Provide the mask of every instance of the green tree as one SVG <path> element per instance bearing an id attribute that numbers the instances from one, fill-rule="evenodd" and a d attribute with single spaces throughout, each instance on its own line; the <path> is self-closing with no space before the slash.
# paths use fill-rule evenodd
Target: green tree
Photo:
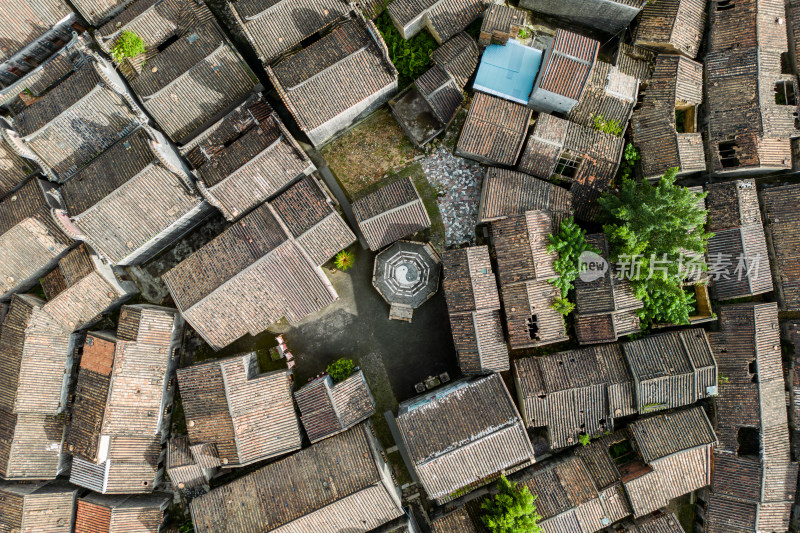
<path id="1" fill-rule="evenodd" d="M 564 220 L 561 224 L 560 231 L 556 234 L 549 235 L 550 244 L 546 247 L 548 252 L 559 254 L 554 263 L 554 267 L 560 277 L 549 281 L 561 290 L 561 299 L 566 299 L 569 292 L 573 287 L 573 283 L 579 274 L 579 256 L 586 251 L 600 252 L 596 248 L 588 244 L 586 240 L 586 233 L 571 217 Z"/>
<path id="2" fill-rule="evenodd" d="M 330 375 L 334 382 L 342 382 L 355 372 L 355 364 L 353 360 L 345 358 L 341 358 L 328 365 L 326 371 Z"/>
<path id="3" fill-rule="evenodd" d="M 481 506 L 485 513 L 481 518 L 484 525 L 493 533 L 542 533 L 543 531 L 537 522 L 542 518 L 538 513 L 535 504 L 536 496 L 532 495 L 526 486 L 518 487 L 516 483 L 510 482 L 505 476 L 501 476 L 497 483 L 498 494 L 485 500 Z"/>
<path id="4" fill-rule="evenodd" d="M 558 312 L 564 316 L 569 315 L 575 308 L 575 304 L 571 302 L 565 298 L 557 298 L 551 307 Z"/>
<path id="5" fill-rule="evenodd" d="M 345 271 L 352 267 L 354 264 L 355 258 L 353 253 L 347 250 L 342 250 L 335 256 L 335 264 L 338 269 Z"/>
<path id="6" fill-rule="evenodd" d="M 115 61 L 120 62 L 127 58 L 133 58 L 145 52 L 145 44 L 142 38 L 132 31 L 125 30 L 119 36 L 110 51 L 112 56 Z"/>
<path id="7" fill-rule="evenodd" d="M 644 302 L 644 307 L 639 313 L 644 329 L 654 322 L 687 324 L 693 307 L 693 296 L 683 291 L 683 283 L 686 273 L 681 267 L 687 263 L 689 254 L 702 258 L 712 233 L 705 232 L 706 211 L 697 205 L 698 200 L 705 197 L 705 193 L 695 193 L 684 187 L 675 184 L 678 168 L 671 168 L 655 184 L 624 179 L 617 195 L 607 194 L 599 201 L 609 221 L 603 228 L 610 245 L 610 258 L 618 264 L 632 282 L 635 295 Z M 706 264 L 700 262 L 697 267 L 704 269 Z"/>

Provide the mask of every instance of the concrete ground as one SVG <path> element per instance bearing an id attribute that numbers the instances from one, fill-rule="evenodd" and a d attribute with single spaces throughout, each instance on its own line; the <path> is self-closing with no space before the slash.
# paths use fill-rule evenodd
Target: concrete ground
<path id="1" fill-rule="evenodd" d="M 412 323 L 388 320 L 389 306 L 371 285 L 374 254 L 356 244 L 349 249 L 355 254 L 355 265 L 346 272 L 325 270 L 339 295 L 339 300 L 319 313 L 309 316 L 293 327 L 283 321 L 257 337 L 245 337 L 214 355 L 221 357 L 251 350 L 262 350 L 275 345 L 274 336 L 280 332 L 296 360 L 295 375 L 299 387 L 309 378 L 323 372 L 329 363 L 340 357 L 359 359 L 374 354 L 380 355 L 395 397 L 401 402 L 415 395 L 414 385 L 431 375 L 448 372 L 453 379 L 460 375 L 451 334 L 445 299 L 441 289 L 429 300 L 415 310 Z"/>

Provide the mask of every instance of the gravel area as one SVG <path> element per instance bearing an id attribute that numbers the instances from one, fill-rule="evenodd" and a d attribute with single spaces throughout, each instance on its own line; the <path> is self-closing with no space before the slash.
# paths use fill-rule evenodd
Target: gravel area
<path id="1" fill-rule="evenodd" d="M 475 244 L 475 231 L 482 180 L 486 170 L 477 163 L 455 156 L 447 148 L 441 147 L 420 161 L 428 181 L 440 192 L 438 203 L 445 230 L 445 247 L 450 248 L 466 243 Z"/>

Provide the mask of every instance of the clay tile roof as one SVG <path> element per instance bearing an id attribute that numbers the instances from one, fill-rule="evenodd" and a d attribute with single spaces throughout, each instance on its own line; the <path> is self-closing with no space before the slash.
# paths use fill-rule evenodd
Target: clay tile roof
<path id="1" fill-rule="evenodd" d="M 720 331 L 711 334 L 711 340 L 721 373 L 727 379 L 719 385 L 719 395 L 715 400 L 719 441 L 712 487 L 715 498 L 709 502 L 709 511 L 714 517 L 713 527 L 716 532 L 728 521 L 723 515 L 730 508 L 734 516 L 746 521 L 746 506 L 733 508 L 734 504 L 743 500 L 758 509 L 758 529 L 782 530 L 788 523 L 797 481 L 797 463 L 792 462 L 789 440 L 788 419 L 786 413 L 778 311 L 775 303 L 750 303 L 724 306 L 720 309 Z M 741 446 L 743 428 L 749 428 L 758 434 L 759 452 L 744 451 Z"/>
<path id="2" fill-rule="evenodd" d="M 462 507 L 443 516 L 432 521 L 431 526 L 434 533 L 479 533 L 467 511 Z"/>
<path id="3" fill-rule="evenodd" d="M 66 183 L 60 190 L 72 222 L 98 252 L 116 264 L 129 259 L 132 254 L 140 254 L 152 249 L 153 239 L 188 214 L 202 208 L 201 199 L 191 185 L 190 179 L 177 164 L 172 167 L 171 154 L 151 130 L 141 127 L 99 156 Z M 145 212 L 137 206 L 147 204 L 149 209 Z"/>
<path id="4" fill-rule="evenodd" d="M 605 344 L 586 348 L 562 352 L 542 357 L 533 357 L 515 360 L 515 375 L 521 400 L 523 417 L 529 427 L 547 427 L 551 446 L 555 449 L 577 444 L 580 433 L 596 436 L 613 429 L 614 419 L 637 413 L 633 393 L 633 381 L 619 344 Z"/>
<path id="5" fill-rule="evenodd" d="M 591 76 L 585 90 L 577 103 L 570 111 L 567 116 L 569 120 L 589 128 L 594 128 L 594 117 L 599 115 L 608 120 L 612 120 L 620 124 L 624 132 L 637 99 L 639 84 L 639 79 L 624 73 L 617 67 L 605 62 L 596 62 L 591 71 Z"/>
<path id="6" fill-rule="evenodd" d="M 71 533 L 78 488 L 61 481 L 29 483 L 23 484 L 5 481 L 0 481 L 0 525 L 9 531 L 46 531 L 54 533 Z"/>
<path id="7" fill-rule="evenodd" d="M 257 529 L 275 531 L 285 528 L 321 531 L 371 530 L 402 515 L 403 511 L 394 485 L 381 475 L 378 465 L 382 465 L 382 460 L 372 443 L 373 438 L 367 425 L 358 426 L 302 450 L 288 457 L 270 464 L 191 501 L 191 512 L 195 530 L 199 533 L 209 533 L 227 529 L 242 531 Z M 249 501 L 254 505 L 242 506 L 241 501 Z M 286 498 L 289 493 L 303 496 Z"/>
<path id="8" fill-rule="evenodd" d="M 143 495 L 104 495 L 91 493 L 78 499 L 75 526 L 75 533 L 127 533 L 133 531 L 145 533 L 156 533 L 160 531 L 166 509 L 170 502 L 171 495 L 164 493 L 155 493 Z"/>
<path id="9" fill-rule="evenodd" d="M 487 370 L 497 372 L 509 370 L 508 350 L 503 333 L 499 311 L 500 305 L 496 278 L 492 269 L 488 248 L 481 246 L 448 251 L 443 254 L 444 276 L 443 286 L 447 301 L 452 333 L 459 360 L 459 365 L 463 373 L 475 373 Z"/>
<path id="10" fill-rule="evenodd" d="M 531 210 L 545 210 L 561 215 L 567 215 L 572 209 L 572 195 L 568 190 L 546 181 L 518 172 L 499 168 L 489 167 L 483 184 L 478 217 L 480 222 L 489 222 L 512 216 L 519 215 Z"/>
<path id="11" fill-rule="evenodd" d="M 435 394 L 413 399 L 401 404 L 397 422 L 406 449 L 423 486 L 431 499 L 446 500 L 457 490 L 483 482 L 500 472 L 529 463 L 533 455 L 533 450 L 519 415 L 501 377 L 497 373 L 466 381 L 460 381 L 439 390 Z"/>
<path id="12" fill-rule="evenodd" d="M 259 375 L 256 353 L 250 353 L 179 369 L 178 381 L 185 410 L 190 441 L 194 444 L 215 443 L 223 465 L 244 465 L 261 460 L 282 455 L 300 448 L 300 430 L 291 395 L 288 371 L 276 371 Z"/>
<path id="13" fill-rule="evenodd" d="M 439 43 L 444 42 L 463 30 L 486 10 L 488 3 L 483 0 L 439 0 L 426 10 L 424 18 L 426 27 Z"/>
<path id="14" fill-rule="evenodd" d="M 2 127 L 4 123 L 0 122 L 0 199 L 13 189 L 17 187 L 31 173 L 31 169 L 27 161 L 20 156 L 5 139 L 3 135 L 6 130 Z"/>
<path id="15" fill-rule="evenodd" d="M 435 65 L 414 81 L 417 89 L 430 106 L 434 114 L 443 126 L 451 122 L 464 100 L 463 93 L 451 75 L 442 67 Z"/>
<path id="16" fill-rule="evenodd" d="M 369 194 L 353 202 L 352 207 L 360 228 L 371 250 L 376 251 L 402 238 L 413 234 L 429 227 L 431 223 L 424 205 L 410 177 L 392 182 Z"/>
<path id="17" fill-rule="evenodd" d="M 165 274 L 164 279 L 173 298 L 187 320 L 213 346 L 224 347 L 248 332 L 255 335 L 283 317 L 295 322 L 334 301 L 337 296 L 324 274 L 318 267 L 355 240 L 352 232 L 333 208 L 313 178 L 307 176 L 270 203 L 262 204 Z"/>
<path id="18" fill-rule="evenodd" d="M 796 252 L 800 247 L 800 234 L 796 230 L 800 221 L 800 217 L 797 208 L 797 202 L 800 197 L 800 185 L 787 185 L 785 186 L 768 188 L 763 191 L 764 211 L 767 222 L 766 229 L 773 262 L 775 286 L 779 302 L 782 310 L 791 311 L 800 310 L 800 258 Z"/>
<path id="19" fill-rule="evenodd" d="M 477 45 L 474 39 L 464 32 L 460 32 L 444 43 L 431 53 L 431 57 L 432 61 L 446 70 L 457 82 L 460 88 L 464 87 L 469 79 L 474 73 L 477 66 L 480 55 Z"/>
<path id="20" fill-rule="evenodd" d="M 200 191 L 212 204 L 221 209 L 228 220 L 234 220 L 275 194 L 300 176 L 308 174 L 315 168 L 313 164 L 291 135 L 266 101 L 259 95 L 253 95 L 244 103 L 208 129 L 181 150 L 187 158 L 200 179 Z"/>
<path id="21" fill-rule="evenodd" d="M 708 212 L 708 229 L 714 233 L 708 244 L 708 254 L 711 265 L 717 265 L 720 270 L 719 275 L 715 274 L 712 285 L 718 299 L 728 299 L 755 295 L 772 291 L 773 287 L 770 271 L 770 261 L 761 216 L 755 184 L 752 179 L 707 185 L 706 203 Z"/>
<path id="22" fill-rule="evenodd" d="M 456 154 L 490 164 L 513 166 L 517 160 L 523 145 L 533 111 L 523 105 L 483 93 L 475 93 L 463 128 L 456 147 Z"/>
<path id="23" fill-rule="evenodd" d="M 705 31 L 706 13 L 707 6 L 706 2 L 695 0 L 668 0 L 657 6 L 649 2 L 644 5 L 634 39 L 634 45 L 649 47 L 664 52 L 671 53 L 679 52 L 693 59 L 697 54 Z"/>
<path id="24" fill-rule="evenodd" d="M 176 41 L 149 59 L 140 73 L 130 79 L 131 86 L 162 130 L 175 142 L 184 143 L 196 135 L 204 125 L 219 118 L 219 114 L 235 104 L 244 100 L 256 84 L 247 66 L 216 24 L 212 21 L 184 30 Z"/>
<path id="25" fill-rule="evenodd" d="M 0 34 L 4 35 L 3 46 L 0 50 L 0 63 L 4 63 L 18 52 L 41 37 L 60 21 L 71 13 L 70 7 L 61 0 L 9 0 L 0 7 Z"/>
<path id="26" fill-rule="evenodd" d="M 297 390 L 294 396 L 300 410 L 302 423 L 312 443 L 317 442 L 347 429 L 371 416 L 375 411 L 375 404 L 363 374 L 360 370 L 341 382 L 334 384 L 330 376 L 317 379 Z"/>
<path id="27" fill-rule="evenodd" d="M 182 331 L 183 321 L 176 310 L 147 305 L 125 306 L 120 312 L 118 334 L 88 334 L 78 376 L 76 398 L 65 446 L 74 457 L 70 482 L 104 493 L 147 493 L 152 491 L 158 480 L 158 466 L 165 421 L 164 407 L 171 403 L 172 390 L 169 386 L 177 361 L 172 339 Z M 106 449 L 101 444 L 104 439 L 109 441 Z M 136 337 L 129 336 L 132 331 L 137 331 Z"/>
<path id="28" fill-rule="evenodd" d="M 264 64 L 269 64 L 310 36 L 322 31 L 347 15 L 349 11 L 349 4 L 341 0 L 239 0 L 232 3 L 237 17 L 237 23 L 242 29 Z"/>
<path id="29" fill-rule="evenodd" d="M 704 411 L 700 406 L 687 409 L 675 411 L 661 415 L 641 419 L 631 424 L 630 431 L 645 462 L 650 463 L 689 448 L 717 443 L 717 438 Z"/>
<path id="30" fill-rule="evenodd" d="M 267 68 L 267 73 L 282 99 L 303 131 L 310 132 L 322 126 L 360 102 L 396 84 L 398 73 L 389 60 L 386 46 L 372 22 L 364 19 L 359 13 L 353 18 L 348 20 L 318 41 L 298 52 Z"/>
<path id="31" fill-rule="evenodd" d="M 538 88 L 543 89 L 573 100 L 578 100 L 582 95 L 597 57 L 600 43 L 594 40 L 566 30 L 559 29 L 557 31 L 545 63 L 542 67 L 537 84 Z"/>
<path id="32" fill-rule="evenodd" d="M 31 178 L 18 189 L 0 200 L 0 248 L 3 252 L 0 256 L 0 298 L 5 299 L 12 293 L 35 283 L 41 275 L 54 266 L 57 260 L 73 246 L 72 240 L 60 229 L 51 216 L 51 209 L 37 179 Z"/>
<path id="33" fill-rule="evenodd" d="M 21 111 L 15 118 L 14 127 L 24 139 L 25 144 L 46 167 L 48 173 L 53 180 L 64 181 L 118 140 L 126 135 L 138 125 L 140 111 L 135 106 L 131 97 L 124 94 L 124 89 L 117 86 L 104 70 L 110 68 L 91 58 L 43 96 Z M 75 119 L 94 126 L 82 135 L 74 135 Z"/>
<path id="34" fill-rule="evenodd" d="M 683 173 L 705 170 L 705 152 L 700 132 L 676 133 L 676 107 L 689 105 L 696 106 L 702 104 L 702 66 L 682 56 L 665 55 L 660 54 L 656 59 L 653 71 L 647 82 L 647 89 L 643 93 L 641 106 L 634 112 L 631 123 L 632 138 L 641 151 L 643 171 L 646 177 L 654 177 L 662 175 L 668 168 L 679 167 Z M 686 109 L 683 113 L 694 113 L 694 109 Z"/>

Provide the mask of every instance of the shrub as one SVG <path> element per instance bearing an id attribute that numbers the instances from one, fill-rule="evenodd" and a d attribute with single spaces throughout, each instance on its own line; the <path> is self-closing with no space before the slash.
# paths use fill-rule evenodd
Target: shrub
<path id="1" fill-rule="evenodd" d="M 528 37 L 528 33 L 525 28 L 521 28 L 519 32 L 519 37 L 522 39 L 527 39 Z"/>
<path id="2" fill-rule="evenodd" d="M 626 144 L 623 155 L 623 159 L 619 171 L 619 175 L 623 180 L 628 178 L 633 174 L 636 161 L 640 161 L 641 157 L 638 149 L 630 142 Z"/>
<path id="3" fill-rule="evenodd" d="M 656 184 L 624 179 L 618 195 L 607 193 L 599 201 L 609 221 L 603 228 L 610 245 L 610 259 L 625 269 L 626 276 L 631 280 L 635 295 L 644 302 L 644 308 L 638 312 L 644 329 L 654 322 L 664 322 L 676 324 L 687 324 L 694 305 L 694 297 L 683 290 L 683 282 L 686 276 L 682 266 L 688 253 L 703 258 L 711 233 L 705 232 L 706 212 L 696 204 L 706 193 L 695 193 L 684 187 L 675 184 L 678 168 L 672 168 L 665 173 Z M 701 270 L 707 269 L 706 265 L 701 262 L 696 266 Z"/>
<path id="4" fill-rule="evenodd" d="M 575 304 L 574 304 L 565 298 L 557 298 L 553 304 L 552 308 L 561 314 L 565 316 L 569 315 L 575 308 Z"/>
<path id="5" fill-rule="evenodd" d="M 561 299 L 566 299 L 569 292 L 573 287 L 573 283 L 579 274 L 579 257 L 585 251 L 600 252 L 586 242 L 586 232 L 575 223 L 574 219 L 570 217 L 562 222 L 559 233 L 549 235 L 550 244 L 546 247 L 548 252 L 559 254 L 554 263 L 554 267 L 560 277 L 549 281 L 561 290 Z"/>
<path id="6" fill-rule="evenodd" d="M 403 38 L 390 19 L 388 12 L 384 10 L 375 20 L 376 25 L 386 43 L 392 62 L 398 70 L 399 78 L 398 84 L 400 90 L 411 84 L 414 80 L 427 71 L 431 64 L 431 53 L 437 47 L 437 43 L 430 34 L 425 31 L 421 31 L 412 38 L 407 40 Z"/>
<path id="7" fill-rule="evenodd" d="M 330 375 L 334 382 L 342 382 L 355 372 L 355 364 L 353 360 L 345 358 L 341 358 L 328 365 L 326 372 Z"/>
<path id="8" fill-rule="evenodd" d="M 606 120 L 601 114 L 597 114 L 593 116 L 594 128 L 605 133 L 614 135 L 618 137 L 622 135 L 622 126 L 618 121 L 611 119 Z"/>
<path id="9" fill-rule="evenodd" d="M 355 258 L 353 253 L 346 250 L 342 250 L 336 255 L 335 260 L 335 266 L 342 271 L 346 271 L 354 265 Z"/>
<path id="10" fill-rule="evenodd" d="M 117 39 L 114 45 L 111 49 L 111 55 L 115 61 L 120 62 L 127 58 L 133 58 L 145 52 L 145 44 L 141 37 L 131 31 L 125 30 L 121 34 Z"/>
<path id="11" fill-rule="evenodd" d="M 591 437 L 587 434 L 580 434 L 579 437 L 579 441 L 582 446 L 586 446 L 590 444 L 591 440 Z"/>
<path id="12" fill-rule="evenodd" d="M 544 533 L 538 522 L 542 517 L 538 514 L 535 504 L 536 496 L 532 495 L 526 486 L 518 487 L 516 483 L 509 482 L 505 476 L 501 476 L 497 483 L 498 493 L 493 497 L 487 498 L 480 506 L 486 512 L 481 518 L 482 522 L 491 533 Z"/>

